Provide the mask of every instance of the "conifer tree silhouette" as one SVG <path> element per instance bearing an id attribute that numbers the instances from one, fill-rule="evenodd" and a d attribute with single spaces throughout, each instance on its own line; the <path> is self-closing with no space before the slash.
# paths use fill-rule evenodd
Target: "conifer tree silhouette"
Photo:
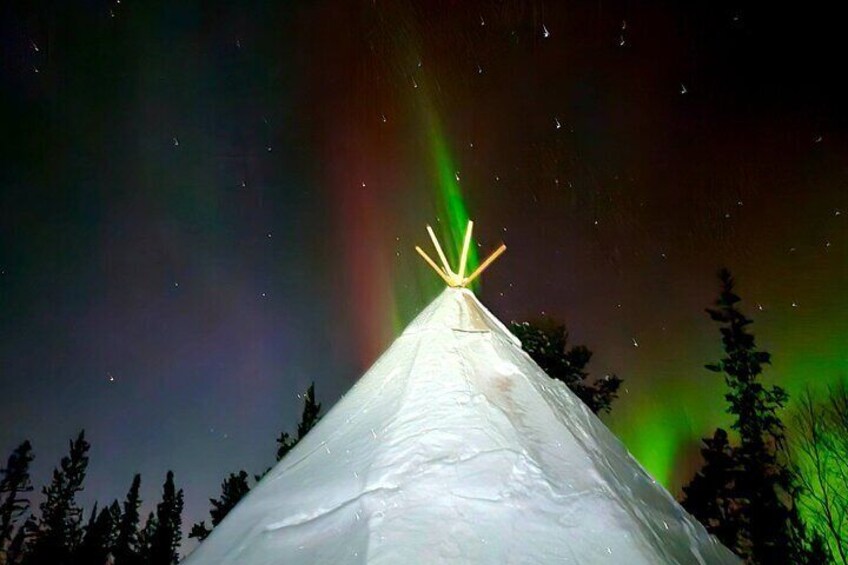
<path id="1" fill-rule="evenodd" d="M 219 499 L 209 499 L 213 507 L 210 511 L 212 528 L 218 525 L 224 518 L 249 491 L 250 487 L 248 483 L 248 473 L 242 470 L 238 474 L 232 473 L 226 478 L 222 484 L 222 493 Z M 206 526 L 205 521 L 194 524 L 188 538 L 196 538 L 201 541 L 208 537 L 212 530 Z"/>
<path id="2" fill-rule="evenodd" d="M 796 472 L 786 451 L 784 426 L 779 413 L 789 399 L 787 393 L 779 386 L 766 386 L 762 382 L 763 367 L 771 362 L 770 353 L 757 349 L 754 336 L 748 329 L 753 322 L 739 308 L 740 297 L 735 293 L 733 277 L 727 269 L 719 271 L 720 293 L 715 305 L 705 310 L 712 320 L 720 324 L 724 356 L 718 362 L 706 365 L 707 370 L 723 374 L 728 391 L 725 395 L 733 422 L 731 427 L 739 437 L 738 445 L 730 446 L 727 432 L 719 428 L 711 439 L 704 440 L 703 455 L 706 463 L 685 490 L 683 505 L 726 545 L 751 563 L 765 564 L 806 563 L 819 548 L 793 517 L 795 500 L 798 489 Z"/>
<path id="3" fill-rule="evenodd" d="M 85 440 L 84 431 L 81 431 L 76 439 L 71 441 L 69 455 L 63 457 L 58 468 L 54 469 L 51 484 L 43 489 L 44 501 L 40 506 L 40 517 L 36 523 L 32 538 L 32 546 L 26 557 L 26 563 L 64 565 L 72 562 L 72 558 L 82 538 L 81 516 L 82 512 L 76 501 L 76 495 L 82 490 L 89 459 L 88 454 L 91 445 Z"/>
<path id="4" fill-rule="evenodd" d="M 141 548 L 139 528 L 141 499 L 139 494 L 141 478 L 139 474 L 135 474 L 125 500 L 119 518 L 113 555 L 116 565 L 139 565 L 141 561 Z"/>
<path id="5" fill-rule="evenodd" d="M 170 565 L 178 562 L 178 550 L 182 536 L 181 525 L 183 505 L 183 489 L 177 490 L 174 483 L 174 475 L 172 471 L 168 471 L 164 485 L 162 499 L 157 506 L 155 520 L 152 524 L 148 521 L 151 530 L 147 534 L 149 541 L 146 563 L 150 565 Z"/>
<path id="6" fill-rule="evenodd" d="M 509 330 L 521 341 L 522 347 L 547 375 L 564 383 L 596 414 L 610 412 L 612 403 L 616 398 L 622 381 L 617 375 L 609 375 L 592 383 L 585 369 L 592 356 L 592 352 L 585 346 L 568 347 L 568 333 L 564 326 L 548 319 L 535 322 L 510 323 Z"/>
<path id="7" fill-rule="evenodd" d="M 0 557 L 6 558 L 7 550 L 13 539 L 17 522 L 25 515 L 29 508 L 29 500 L 26 496 L 33 490 L 29 473 L 29 467 L 34 458 L 30 441 L 24 441 L 11 454 L 5 467 L 0 470 Z"/>

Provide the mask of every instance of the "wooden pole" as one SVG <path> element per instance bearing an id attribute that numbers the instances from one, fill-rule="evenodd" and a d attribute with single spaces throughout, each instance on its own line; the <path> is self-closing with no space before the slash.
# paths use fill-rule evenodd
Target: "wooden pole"
<path id="1" fill-rule="evenodd" d="M 415 246 L 415 249 L 419 254 L 428 264 L 449 286 L 453 286 L 452 282 L 444 272 L 436 264 L 419 246 Z"/>
<path id="2" fill-rule="evenodd" d="M 479 276 L 481 275 L 483 271 L 503 253 L 506 249 L 506 245 L 502 244 L 499 248 L 488 257 L 468 278 L 464 279 L 462 286 L 466 286 Z"/>
<path id="3" fill-rule="evenodd" d="M 464 280 L 469 250 L 473 228 L 473 221 L 469 220 L 467 224 L 461 255 L 458 273 L 460 280 Z"/>
<path id="4" fill-rule="evenodd" d="M 442 263 L 443 268 L 444 272 L 447 276 L 452 278 L 453 272 L 450 267 L 446 257 L 439 243 L 431 226 L 427 225 L 427 230 L 429 234 L 433 244 Z"/>
<path id="5" fill-rule="evenodd" d="M 506 249 L 506 245 L 503 244 L 497 249 L 484 261 L 478 267 L 469 277 L 464 276 L 467 264 L 473 231 L 473 221 L 469 220 L 467 224 L 460 256 L 459 268 L 456 273 L 452 270 L 431 226 L 427 226 L 428 233 L 442 263 L 442 267 L 438 266 L 435 261 L 428 256 L 421 247 L 415 245 L 415 250 L 449 287 L 456 288 L 464 288 L 482 274 Z"/>

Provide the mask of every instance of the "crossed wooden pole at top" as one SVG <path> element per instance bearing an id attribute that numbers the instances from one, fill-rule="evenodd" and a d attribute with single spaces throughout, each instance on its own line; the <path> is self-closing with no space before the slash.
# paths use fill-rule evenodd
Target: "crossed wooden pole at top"
<path id="1" fill-rule="evenodd" d="M 414 247 L 418 253 L 427 263 L 445 282 L 449 287 L 460 288 L 465 287 L 481 275 L 484 270 L 506 250 L 506 246 L 502 244 L 467 277 L 465 275 L 473 228 L 473 221 L 469 220 L 466 229 L 460 257 L 459 267 L 456 272 L 452 270 L 431 226 L 427 225 L 427 230 L 441 262 L 441 267 L 436 264 L 420 246 Z"/>

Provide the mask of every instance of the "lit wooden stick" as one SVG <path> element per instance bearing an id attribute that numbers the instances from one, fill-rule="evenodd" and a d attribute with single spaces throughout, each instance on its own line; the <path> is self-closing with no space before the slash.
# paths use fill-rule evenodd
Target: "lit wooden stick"
<path id="1" fill-rule="evenodd" d="M 475 279 L 493 262 L 506 250 L 506 245 L 502 244 L 499 248 L 488 257 L 470 276 L 463 280 L 462 287 L 466 286 L 472 282 Z"/>
<path id="2" fill-rule="evenodd" d="M 470 243 L 473 229 L 473 221 L 469 220 L 467 224 L 461 255 L 459 268 L 457 273 L 460 279 L 464 280 Z"/>
<path id="3" fill-rule="evenodd" d="M 433 244 L 441 261 L 444 272 L 447 276 L 453 278 L 452 276 L 454 274 L 450 267 L 446 257 L 439 243 L 431 226 L 427 225 L 426 229 L 427 229 Z"/>
<path id="4" fill-rule="evenodd" d="M 458 271 L 453 271 L 450 267 L 446 257 L 431 227 L 427 225 L 427 230 L 442 263 L 440 268 L 419 246 L 415 246 L 416 251 L 425 261 L 442 279 L 451 288 L 464 288 L 482 274 L 484 270 L 507 249 L 503 244 L 484 261 L 470 276 L 466 277 L 464 275 L 467 264 L 473 230 L 473 223 L 470 219 L 467 225 L 460 257 L 460 263 Z"/>
<path id="5" fill-rule="evenodd" d="M 419 254 L 438 275 L 450 286 L 454 286 L 453 282 L 436 264 L 419 246 L 415 246 L 415 249 Z"/>

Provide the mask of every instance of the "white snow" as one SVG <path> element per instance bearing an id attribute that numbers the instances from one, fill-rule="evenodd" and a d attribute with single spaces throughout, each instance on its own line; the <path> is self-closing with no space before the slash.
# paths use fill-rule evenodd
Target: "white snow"
<path id="1" fill-rule="evenodd" d="M 310 563 L 427 564 L 446 563 L 529 564 L 533 563 L 704 564 L 740 563 L 737 557 L 717 542 L 638 464 L 615 437 L 565 385 L 549 378 L 521 349 L 519 341 L 467 290 L 448 288 L 430 304 L 319 424 L 270 472 L 185 561 L 189 564 L 293 564 Z"/>

